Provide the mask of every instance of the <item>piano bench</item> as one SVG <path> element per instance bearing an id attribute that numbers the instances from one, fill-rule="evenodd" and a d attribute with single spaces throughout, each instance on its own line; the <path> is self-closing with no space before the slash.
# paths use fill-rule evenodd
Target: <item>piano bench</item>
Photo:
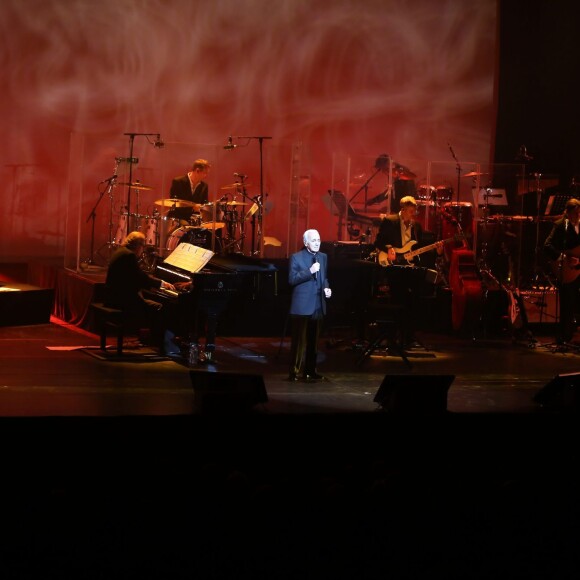
<path id="1" fill-rule="evenodd" d="M 117 355 L 121 356 L 123 348 L 123 341 L 125 329 L 125 323 L 123 315 L 123 311 L 118 309 L 107 307 L 102 303 L 92 303 L 91 306 L 95 316 L 95 320 L 100 338 L 100 346 L 101 350 L 106 351 L 107 330 L 110 329 L 114 331 L 117 339 Z"/>

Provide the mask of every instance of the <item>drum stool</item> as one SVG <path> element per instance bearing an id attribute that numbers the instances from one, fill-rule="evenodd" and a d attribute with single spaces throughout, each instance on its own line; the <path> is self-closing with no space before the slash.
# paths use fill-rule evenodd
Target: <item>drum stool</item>
<path id="1" fill-rule="evenodd" d="M 123 311 L 118 309 L 107 307 L 102 303 L 92 303 L 91 306 L 95 316 L 95 320 L 100 338 L 100 346 L 101 350 L 106 351 L 106 345 L 107 331 L 109 328 L 115 331 L 117 342 L 116 354 L 122 356 L 123 347 L 123 341 L 125 329 L 125 324 Z"/>

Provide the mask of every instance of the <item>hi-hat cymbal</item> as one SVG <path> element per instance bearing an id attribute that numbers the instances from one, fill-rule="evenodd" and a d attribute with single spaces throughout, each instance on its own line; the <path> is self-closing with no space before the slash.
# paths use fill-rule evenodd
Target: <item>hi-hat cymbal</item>
<path id="1" fill-rule="evenodd" d="M 118 183 L 118 185 L 123 186 L 128 186 L 132 188 L 132 189 L 141 190 L 152 190 L 153 188 L 149 186 L 144 185 L 138 182 L 132 183 L 125 182 L 127 183 Z"/>
<path id="2" fill-rule="evenodd" d="M 236 182 L 225 186 L 223 186 L 220 188 L 221 190 L 232 189 L 236 189 L 240 187 L 247 187 L 251 185 L 249 184 L 244 184 L 240 182 Z"/>
<path id="3" fill-rule="evenodd" d="M 180 208 L 185 207 L 192 208 L 196 211 L 199 211 L 202 205 L 202 204 L 192 202 L 185 200 L 168 198 L 155 201 L 155 205 L 166 207 L 175 208 Z"/>
<path id="4" fill-rule="evenodd" d="M 487 175 L 487 173 L 477 172 L 473 171 L 463 175 L 463 177 L 474 177 L 478 176 Z"/>
<path id="5" fill-rule="evenodd" d="M 245 206 L 250 204 L 246 202 L 230 201 L 232 202 L 228 202 L 224 205 L 231 206 Z"/>

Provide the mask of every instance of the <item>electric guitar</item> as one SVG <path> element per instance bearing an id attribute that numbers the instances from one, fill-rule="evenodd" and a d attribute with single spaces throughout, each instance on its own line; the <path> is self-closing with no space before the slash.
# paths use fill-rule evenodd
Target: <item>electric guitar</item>
<path id="1" fill-rule="evenodd" d="M 574 255 L 576 248 L 570 252 L 561 255 L 552 265 L 553 272 L 559 281 L 564 284 L 573 282 L 580 274 L 580 258 Z"/>
<path id="2" fill-rule="evenodd" d="M 408 265 L 414 265 L 412 261 L 415 257 L 425 252 L 435 249 L 440 244 L 445 244 L 451 241 L 460 241 L 465 238 L 465 234 L 457 234 L 457 235 L 423 247 L 413 250 L 411 249 L 418 242 L 415 240 L 411 240 L 405 244 L 402 248 L 393 248 L 396 254 L 396 259 L 393 261 L 389 261 L 387 252 L 383 251 L 379 251 L 378 256 L 378 263 L 382 266 L 388 266 L 401 263 L 403 259 L 407 261 Z"/>

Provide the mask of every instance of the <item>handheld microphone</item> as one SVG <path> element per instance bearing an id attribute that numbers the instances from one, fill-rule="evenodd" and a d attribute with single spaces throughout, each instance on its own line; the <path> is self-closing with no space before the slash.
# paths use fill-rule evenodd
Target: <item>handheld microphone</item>
<path id="1" fill-rule="evenodd" d="M 318 258 L 316 253 L 313 257 L 313 264 L 318 263 Z M 318 275 L 318 271 L 317 270 L 314 274 L 314 279 L 317 279 Z"/>
<path id="2" fill-rule="evenodd" d="M 247 176 L 246 174 L 238 173 L 233 173 L 234 176 L 239 178 L 243 180 L 243 179 L 247 178 Z"/>
<path id="3" fill-rule="evenodd" d="M 116 179 L 118 177 L 116 174 L 100 182 L 100 184 L 107 183 L 105 182 L 110 182 Z"/>
<path id="4" fill-rule="evenodd" d="M 157 134 L 156 139 L 153 144 L 154 147 L 159 149 L 163 148 L 165 144 L 164 143 L 161 139 L 160 136 L 160 134 Z"/>
<path id="5" fill-rule="evenodd" d="M 223 148 L 226 150 L 231 150 L 237 147 L 237 145 L 233 144 L 232 136 L 230 135 L 228 138 L 227 146 L 226 144 Z"/>

